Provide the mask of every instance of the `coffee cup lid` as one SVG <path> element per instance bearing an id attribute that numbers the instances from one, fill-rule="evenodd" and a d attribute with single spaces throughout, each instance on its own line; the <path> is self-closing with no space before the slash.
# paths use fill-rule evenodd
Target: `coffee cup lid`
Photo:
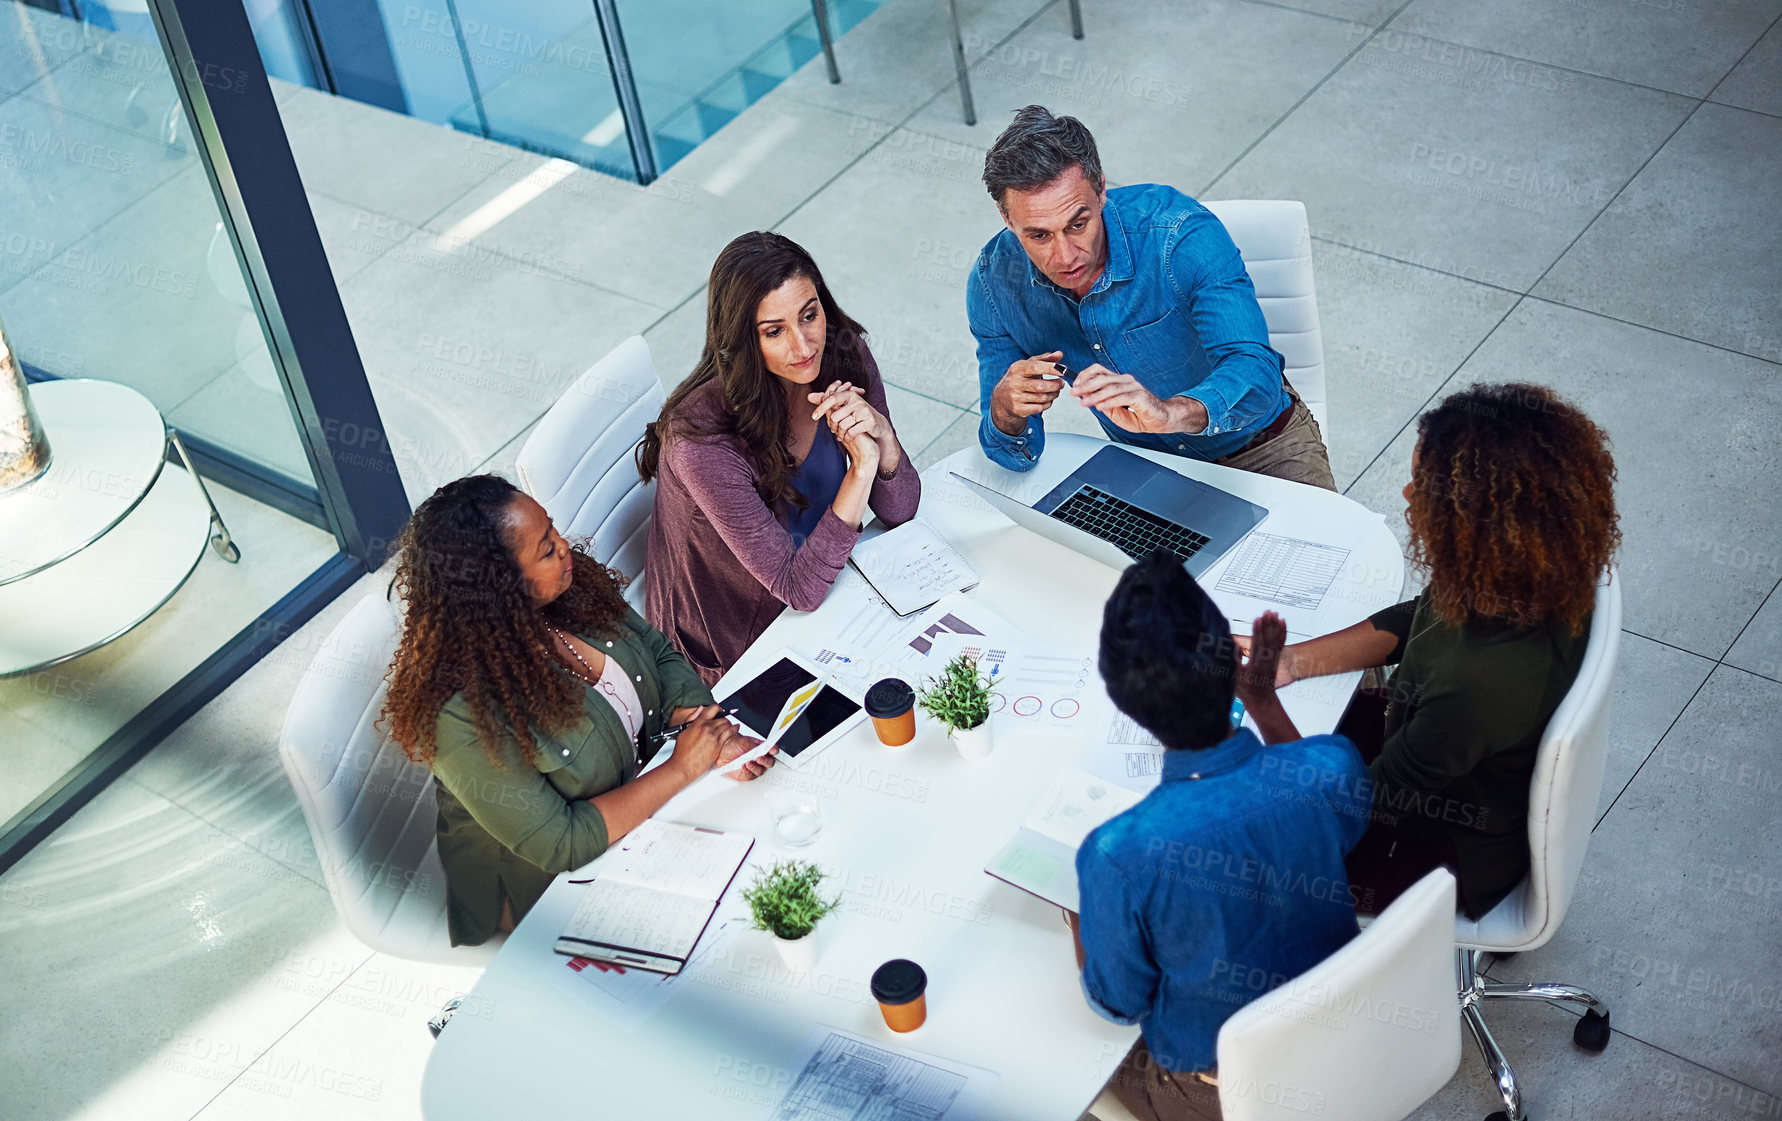
<path id="1" fill-rule="evenodd" d="M 875 683 L 866 694 L 864 706 L 869 717 L 882 719 L 901 716 L 911 708 L 914 702 L 914 692 L 911 686 L 902 680 L 895 678 L 886 678 Z"/>
<path id="2" fill-rule="evenodd" d="M 893 959 L 880 966 L 872 976 L 870 988 L 875 999 L 883 1004 L 896 1005 L 909 1003 L 924 994 L 926 985 L 926 974 L 920 965 L 907 959 Z"/>

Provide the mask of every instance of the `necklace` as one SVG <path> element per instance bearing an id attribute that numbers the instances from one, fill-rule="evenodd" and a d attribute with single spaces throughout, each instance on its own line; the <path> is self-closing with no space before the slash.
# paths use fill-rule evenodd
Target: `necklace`
<path id="1" fill-rule="evenodd" d="M 601 676 L 595 675 L 566 632 L 547 623 L 548 628 L 580 667 L 579 674 L 571 667 L 571 672 L 590 686 L 600 689 L 610 700 L 615 710 L 619 712 L 634 749 L 634 757 L 641 764 L 641 751 L 638 745 L 638 732 L 635 715 L 630 706 L 612 685 Z M 608 654 L 609 667 L 613 658 Z"/>

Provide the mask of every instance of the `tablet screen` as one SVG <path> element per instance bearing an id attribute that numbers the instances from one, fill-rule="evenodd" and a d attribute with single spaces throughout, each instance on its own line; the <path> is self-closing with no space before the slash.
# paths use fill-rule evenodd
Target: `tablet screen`
<path id="1" fill-rule="evenodd" d="M 772 725 L 794 693 L 816 680 L 816 676 L 790 659 L 783 658 L 746 683 L 732 695 L 717 700 L 724 709 L 735 708 L 734 718 L 763 739 L 769 738 Z M 824 686 L 780 737 L 778 744 L 781 755 L 795 756 L 860 713 L 861 707 L 828 685 Z"/>

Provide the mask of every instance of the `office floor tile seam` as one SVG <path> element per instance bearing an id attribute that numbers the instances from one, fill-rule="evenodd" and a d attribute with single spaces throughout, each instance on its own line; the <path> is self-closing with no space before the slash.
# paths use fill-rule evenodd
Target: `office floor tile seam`
<path id="1" fill-rule="evenodd" d="M 1739 641 L 1757 620 L 1763 611 L 1782 589 L 1782 580 L 1779 580 L 1764 599 L 1733 641 L 1719 663 L 1765 680 L 1775 681 L 1782 685 L 1782 675 L 1774 676 L 1725 661 L 1736 650 Z"/>
<path id="2" fill-rule="evenodd" d="M 1302 15 L 1306 15 L 1339 23 L 1352 24 L 1362 27 L 1382 28 L 1402 10 L 1403 4 L 1381 23 L 1376 24 L 1350 17 L 1339 16 L 1326 12 L 1297 7 L 1290 4 L 1273 2 L 1269 0 L 1242 0 L 1246 5 L 1256 7 L 1266 7 Z M 1415 0 L 1405 0 L 1407 5 Z"/>
<path id="3" fill-rule="evenodd" d="M 768 228 L 779 231 L 806 206 L 827 190 L 879 148 L 892 136 L 901 131 L 909 132 L 932 139 L 940 139 L 910 127 L 911 123 L 941 96 L 956 88 L 956 79 L 949 79 L 899 121 L 893 123 L 870 117 L 864 118 L 889 125 L 885 133 L 843 166 Z M 1004 37 L 988 47 L 983 56 L 988 57 L 1024 30 L 1048 10 L 1056 5 L 1059 0 L 1049 0 Z M 787 90 L 786 97 L 807 104 L 816 104 L 798 96 L 796 91 Z M 818 60 L 813 59 L 805 66 L 812 69 L 818 65 Z M 968 70 L 977 64 L 968 63 Z"/>
<path id="4" fill-rule="evenodd" d="M 1725 108 L 1733 109 L 1775 119 L 1782 119 L 1782 114 L 1760 109 L 1755 109 L 1748 106 L 1720 100 L 1710 97 L 1703 100 L 1708 103 Z"/>
<path id="5" fill-rule="evenodd" d="M 1222 170 L 1209 181 L 1199 194 L 1203 196 L 1211 193 L 1225 177 L 1314 96 L 1335 76 L 1341 72 L 1353 59 L 1384 31 L 1387 25 L 1415 0 L 1406 0 L 1384 23 L 1372 27 L 1369 33 L 1351 50 L 1228 163 Z M 1368 24 L 1355 23 L 1361 28 Z M 1356 21 L 1343 20 L 1352 24 Z"/>
<path id="6" fill-rule="evenodd" d="M 1596 224 L 1609 210 L 1627 189 L 1664 149 L 1682 130 L 1706 102 L 1705 99 L 1696 99 L 1696 103 L 1665 138 L 1662 142 L 1658 144 L 1634 172 L 1617 188 L 1615 192 L 1584 227 L 1574 237 L 1549 263 L 1539 276 L 1528 287 L 1526 291 L 1517 294 L 1517 298 L 1498 321 L 1474 347 L 1436 391 L 1429 397 L 1418 411 L 1419 416 L 1433 402 L 1447 393 L 1454 378 L 1478 350 L 1483 347 L 1526 300 L 1535 299 L 1552 305 L 1570 308 L 1571 306 L 1560 301 L 1529 296 L 1545 278 Z M 1397 438 L 1415 422 L 1416 416 L 1405 423 L 1369 462 L 1368 470 L 1375 464 Z M 1348 487 L 1344 489 L 1344 494 L 1364 477 L 1367 469 L 1364 469 Z M 1588 309 L 1579 308 L 1574 310 L 1582 311 L 1587 314 L 1601 315 Z M 1648 329 L 1652 329 L 1643 324 L 1629 323 L 1628 325 Z M 1727 651 L 1723 651 L 1721 657 L 1732 648 L 1729 644 Z M 1428 269 L 1433 272 L 1442 272 L 1442 270 Z M 1609 316 L 1600 316 L 1606 319 L 1615 319 Z M 1685 339 L 1691 343 L 1699 340 Z M 1407 6 L 1415 0 L 1407 0 Z M 1627 322 L 1616 319 L 1615 322 Z M 1659 332 L 1667 335 L 1671 332 Z M 1399 262 L 1405 264 L 1410 264 L 1410 262 Z M 1501 289 L 1507 291 L 1514 291 L 1510 289 Z M 1458 279 L 1468 279 L 1463 276 Z M 1428 266 L 1415 266 L 1425 268 Z M 1722 347 L 1716 349 L 1729 349 Z M 1756 356 L 1745 355 L 1755 358 Z M 1674 336 L 1680 338 L 1684 336 Z"/>
<path id="7" fill-rule="evenodd" d="M 1766 595 L 1725 652 L 1717 658 L 1641 632 L 1631 628 L 1623 628 L 1624 633 L 1643 639 L 1676 651 L 1704 659 L 1716 666 L 1723 665 L 1766 680 L 1782 680 L 1726 661 L 1740 636 L 1752 625 L 1764 607 L 1775 594 L 1777 587 L 1782 587 L 1781 582 Z"/>
<path id="8" fill-rule="evenodd" d="M 307 870 L 280 858 L 275 851 L 269 851 L 267 846 L 255 846 L 253 834 L 246 834 L 225 824 L 216 821 L 187 804 L 182 798 L 155 789 L 135 780 L 130 774 L 126 774 L 116 781 L 128 783 L 165 800 L 189 816 L 211 829 L 249 847 L 259 856 L 276 864 L 302 879 L 325 891 L 329 888 L 324 878 L 318 878 L 312 870 Z"/>
<path id="9" fill-rule="evenodd" d="M 1691 692 L 1689 698 L 1680 706 L 1665 729 L 1616 793 L 1614 798 L 1593 823 L 1591 831 L 1593 835 L 1600 829 L 1621 799 L 1632 786 L 1646 766 L 1657 753 L 1693 703 L 1698 699 L 1713 674 L 1713 670 L 1723 663 L 1717 661 L 1703 676 L 1701 680 Z M 1702 656 L 1676 647 L 1670 647 L 1698 657 Z M 1636 634 L 1624 628 L 1623 634 Z M 1611 725 L 1614 719 L 1612 707 L 1610 713 Z"/>
<path id="10" fill-rule="evenodd" d="M 1462 281 L 1469 284 L 1514 296 L 1520 296 L 1528 294 L 1515 289 L 1459 273 L 1449 272 L 1431 265 L 1394 256 L 1373 248 L 1350 244 L 1330 235 L 1313 232 L 1310 239 L 1315 243 L 1321 242 L 1326 245 L 1347 253 L 1363 255 L 1377 260 L 1443 277 Z M 1318 266 L 1317 256 L 1313 255 L 1314 281 Z"/>
<path id="11" fill-rule="evenodd" d="M 1416 410 L 1409 419 L 1384 442 L 1367 464 L 1341 492 L 1346 495 L 1367 476 L 1368 472 L 1386 455 L 1395 441 L 1416 423 L 1419 417 L 1436 401 L 1447 393 L 1454 379 L 1473 357 L 1509 319 L 1525 297 L 1518 295 L 1516 300 L 1510 304 L 1494 323 L 1448 373 L 1444 379 Z"/>
<path id="12" fill-rule="evenodd" d="M 1755 1093 L 1768 1094 L 1763 1089 L 1700 1061 L 1681 1054 L 1673 1049 L 1643 1038 L 1613 1024 L 1614 1000 L 1605 992 L 1594 992 L 1610 1006 L 1611 1029 L 1611 1047 L 1616 1036 L 1647 1047 L 1751 1090 Z M 1490 1078 L 1472 1047 L 1463 1040 L 1463 1051 L 1461 1064 L 1454 1078 L 1468 1077 L 1470 1066 L 1482 1080 Z M 1520 983 L 1494 971 L 1506 963 L 1505 959 L 1494 958 L 1489 967 L 1482 971 L 1482 976 L 1490 983 Z M 1568 1014 L 1575 1020 L 1583 1018 L 1583 1010 L 1568 1003 L 1558 1002 L 1542 1002 L 1544 1007 Z M 1492 1005 L 1486 1005 L 1484 1014 L 1488 1028 L 1490 1025 Z M 1576 978 L 1548 983 L 1577 984 Z M 1582 988 L 1590 989 L 1589 984 L 1581 984 Z M 1526 953 L 1539 953 L 1537 949 Z"/>
<path id="13" fill-rule="evenodd" d="M 421 252 L 446 255 L 468 251 L 480 256 L 495 257 L 510 265 L 610 296 L 614 296 L 655 309 L 663 310 L 660 305 L 639 295 L 608 287 L 555 267 L 551 258 L 541 261 L 528 261 L 493 245 L 477 241 L 464 241 L 452 246 L 422 245 L 423 240 L 437 242 L 446 233 L 429 225 L 447 210 L 500 175 L 498 169 L 454 198 L 452 202 L 393 244 L 378 259 L 383 259 L 409 246 Z M 328 194 L 332 200 L 368 210 L 372 209 Z M 355 273 L 356 277 L 377 262 L 371 260 Z"/>
<path id="14" fill-rule="evenodd" d="M 376 952 L 365 946 L 366 954 L 353 968 L 344 971 L 339 981 L 318 999 L 275 1038 L 270 1041 L 248 1061 L 242 1065 L 242 1069 L 218 1087 L 217 1091 L 190 1115 L 189 1121 L 195 1121 L 231 1087 L 244 1076 L 250 1074 L 258 1063 L 296 1030 L 313 1014 L 329 1002 L 332 998 L 354 975 L 376 956 Z"/>
<path id="15" fill-rule="evenodd" d="M 1782 25 L 1782 14 L 1779 14 L 1756 38 L 1734 64 L 1707 93 L 1704 100 L 1735 108 L 1746 108 L 1729 102 L 1718 101 L 1715 96 L 1731 77 L 1734 72 L 1756 51 L 1766 38 Z M 1769 116 L 1782 116 L 1761 110 L 1747 110 Z"/>
<path id="16" fill-rule="evenodd" d="M 1690 99 L 1696 102 L 1666 137 L 1658 144 L 1580 231 L 1549 263 L 1539 276 L 1528 287 L 1524 296 L 1534 293 L 1552 272 L 1614 206 L 1627 190 L 1665 149 L 1683 130 L 1707 102 L 1703 99 Z M 1644 328 L 1646 324 L 1634 324 Z M 1680 97 L 1685 95 L 1668 94 Z"/>
<path id="17" fill-rule="evenodd" d="M 316 196 L 374 217 L 388 219 L 393 222 L 407 224 L 405 220 L 362 203 L 342 198 L 327 190 L 306 186 L 305 191 L 306 195 Z M 336 279 L 337 286 L 345 285 L 384 255 L 379 254 L 370 257 L 356 265 L 351 271 L 340 274 Z M 334 257 L 329 257 L 330 263 L 334 263 Z"/>
<path id="18" fill-rule="evenodd" d="M 1692 117 L 1702 104 L 1711 99 L 1707 98 L 1699 98 L 1692 96 L 1615 78 L 1546 63 L 1538 63 L 1512 55 L 1494 51 L 1484 51 L 1478 48 L 1473 48 L 1426 36 L 1419 36 L 1427 42 L 1456 47 L 1464 51 L 1470 51 L 1508 60 L 1513 63 L 1520 63 L 1575 75 L 1597 81 L 1609 82 L 1630 87 L 1644 91 L 1663 95 L 1667 97 L 1678 98 L 1696 103 L 1678 126 L 1678 130 Z M 1208 184 L 1204 191 L 1210 192 L 1216 188 L 1219 182 L 1244 160 L 1252 151 L 1263 143 L 1280 125 L 1284 123 L 1322 88 L 1330 79 L 1340 72 L 1371 42 L 1385 32 L 1392 29 L 1386 25 L 1377 28 L 1353 51 L 1348 55 L 1328 74 L 1315 85 L 1273 124 L 1258 137 Z M 1656 155 L 1670 139 L 1676 135 L 1675 129 L 1642 164 L 1639 170 L 1643 170 L 1650 161 L 1652 155 Z M 1632 182 L 1633 178 L 1637 178 L 1640 171 L 1636 171 L 1616 192 L 1616 198 L 1624 190 L 1627 184 Z M 1615 200 L 1612 198 L 1602 209 L 1606 210 Z M 1726 75 L 1722 76 L 1721 83 L 1733 72 L 1729 69 Z M 1407 0 L 1405 7 L 1409 7 L 1416 0 Z M 1324 238 L 1336 244 L 1344 244 L 1334 239 Z M 1559 257 L 1554 260 L 1553 265 L 1565 254 L 1561 253 Z M 1531 284 L 1526 291 L 1532 291 L 1535 285 Z M 1474 283 L 1486 283 L 1475 279 Z M 1743 108 L 1739 106 L 1728 106 L 1732 108 Z M 1549 272 L 1553 264 L 1549 264 Z M 1603 213 L 1599 210 L 1598 217 Z M 1753 112 L 1759 112 L 1754 110 L 1747 110 Z M 1570 245 L 1566 248 L 1569 252 Z M 1546 275 L 1543 271 L 1542 278 Z"/>
<path id="19" fill-rule="evenodd" d="M 1775 359 L 1718 343 L 1681 334 L 1675 331 L 1571 303 L 1551 295 L 1531 293 L 1524 294 L 1524 300 L 1564 308 L 1626 326 L 1638 328 L 1681 341 L 1764 363 L 1777 368 L 1778 375 L 1782 377 L 1782 363 L 1778 363 Z"/>
<path id="20" fill-rule="evenodd" d="M 1708 103 L 1721 107 L 1745 112 L 1774 119 L 1782 119 L 1782 113 L 1778 113 L 1720 100 L 1710 97 L 1702 100 Z"/>
<path id="21" fill-rule="evenodd" d="M 1704 96 L 1652 85 L 1610 75 L 1549 62 L 1544 62 L 1504 52 L 1470 45 L 1428 34 L 1391 26 L 1417 0 L 1409 0 L 1381 29 L 1415 37 L 1426 42 L 1456 47 L 1464 51 L 1486 54 L 1530 65 L 1607 81 L 1640 89 L 1695 100 L 1711 100 L 1712 94 L 1744 60 L 1776 23 L 1766 26 L 1715 83 Z"/>
<path id="22" fill-rule="evenodd" d="M 1060 7 L 1061 0 L 1043 0 L 1035 10 L 1001 39 L 984 47 L 974 58 L 973 43 L 980 41 L 974 30 L 961 23 L 961 36 L 966 49 L 967 70 L 971 69 L 984 59 L 992 55 L 1016 35 L 1027 28 L 1048 11 Z M 784 83 L 767 96 L 782 94 L 788 99 L 819 108 L 833 108 L 820 100 L 802 95 L 797 88 L 789 88 Z M 940 95 L 956 88 L 956 78 L 949 69 L 948 76 L 942 79 L 935 92 L 925 99 L 915 112 L 919 113 Z M 834 40 L 838 50 L 838 66 L 842 71 L 842 82 L 829 85 L 844 85 L 847 80 L 847 48 L 841 45 L 847 42 L 847 35 Z M 824 64 L 820 55 L 807 61 L 801 69 L 814 70 Z M 868 21 L 883 11 L 882 7 L 867 17 Z M 859 29 L 855 28 L 851 33 L 857 33 Z"/>

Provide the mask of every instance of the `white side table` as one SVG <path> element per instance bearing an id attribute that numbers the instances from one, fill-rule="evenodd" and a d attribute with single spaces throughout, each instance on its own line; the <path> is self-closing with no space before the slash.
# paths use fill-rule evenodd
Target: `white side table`
<path id="1" fill-rule="evenodd" d="M 0 678 L 33 671 L 82 655 L 127 633 L 167 602 L 195 569 L 207 541 L 231 564 L 240 555 L 177 434 L 142 393 L 116 383 L 85 379 L 38 383 L 29 391 L 51 448 L 51 466 L 32 483 L 0 496 Z M 166 464 L 169 446 L 178 454 L 183 468 Z"/>

